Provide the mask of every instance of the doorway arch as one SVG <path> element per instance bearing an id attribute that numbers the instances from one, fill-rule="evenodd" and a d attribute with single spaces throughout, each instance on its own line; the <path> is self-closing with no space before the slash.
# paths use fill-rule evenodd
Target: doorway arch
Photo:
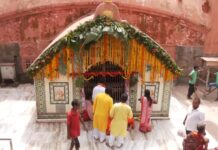
<path id="1" fill-rule="evenodd" d="M 123 77 L 122 76 L 124 73 L 123 69 L 120 66 L 112 64 L 113 63 L 108 61 L 103 64 L 99 64 L 99 63 L 89 68 L 85 73 L 86 78 L 90 78 L 92 75 L 90 74 L 96 74 L 93 78 L 84 82 L 84 86 L 85 98 L 87 99 L 91 99 L 93 87 L 97 85 L 98 81 L 99 78 L 103 76 L 105 77 L 106 85 L 106 86 L 110 86 L 112 89 L 112 96 L 114 103 L 119 102 L 120 100 L 121 94 L 125 92 L 125 81 Z M 86 75 L 87 74 L 89 75 Z"/>

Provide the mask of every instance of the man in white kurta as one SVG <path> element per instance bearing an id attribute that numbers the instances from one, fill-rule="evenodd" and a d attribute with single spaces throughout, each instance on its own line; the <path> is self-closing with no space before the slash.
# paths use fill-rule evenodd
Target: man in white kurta
<path id="1" fill-rule="evenodd" d="M 117 139 L 117 147 L 121 147 L 123 145 L 124 141 L 124 137 L 126 137 L 127 131 L 128 119 L 133 117 L 133 114 L 130 106 L 126 104 L 127 98 L 128 100 L 128 95 L 125 93 L 121 95 L 121 102 L 119 103 L 114 104 L 110 112 L 110 116 L 112 119 L 110 129 L 109 145 L 111 148 L 114 144 L 114 140 Z"/>
<path id="2" fill-rule="evenodd" d="M 205 116 L 203 112 L 199 109 L 200 101 L 200 99 L 196 97 L 193 101 L 192 104 L 192 106 L 189 111 L 184 121 L 185 126 L 186 130 L 187 135 L 188 134 L 192 131 L 197 131 L 197 124 L 199 123 L 203 123 L 205 120 Z"/>
<path id="3" fill-rule="evenodd" d="M 104 78 L 100 78 L 97 85 L 93 88 L 92 97 L 93 102 L 95 98 L 99 93 L 105 93 L 105 82 Z"/>

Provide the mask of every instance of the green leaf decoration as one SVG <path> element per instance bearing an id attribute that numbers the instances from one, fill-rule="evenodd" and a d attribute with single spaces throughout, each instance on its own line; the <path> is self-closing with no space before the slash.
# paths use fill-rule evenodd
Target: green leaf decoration
<path id="1" fill-rule="evenodd" d="M 151 65 L 147 65 L 146 68 L 146 72 L 152 71 L 151 70 Z"/>
<path id="2" fill-rule="evenodd" d="M 99 34 L 94 32 L 91 32 L 87 34 L 85 40 L 83 44 L 85 45 L 91 42 L 92 41 L 96 41 L 98 40 L 95 40 L 99 38 Z"/>
<path id="3" fill-rule="evenodd" d="M 138 77 L 137 74 L 133 73 L 130 78 L 129 83 L 131 87 L 137 84 L 139 80 L 138 81 Z"/>
<path id="4" fill-rule="evenodd" d="M 62 50 L 63 47 L 72 47 L 75 52 L 79 51 L 82 45 L 86 50 L 92 44 L 99 40 L 103 35 L 103 33 L 106 33 L 120 39 L 125 46 L 126 51 L 130 50 L 129 49 L 128 41 L 134 38 L 139 42 L 143 44 L 149 52 L 154 54 L 170 71 L 176 75 L 181 75 L 182 71 L 170 57 L 165 50 L 146 34 L 141 31 L 135 27 L 125 22 L 120 22 L 112 20 L 104 16 L 100 16 L 94 20 L 86 22 L 67 34 L 62 38 L 56 42 L 43 52 L 30 66 L 27 70 L 27 73 L 33 76 L 45 66 L 50 63 L 53 57 Z M 65 74 L 64 64 L 60 64 L 63 68 L 60 71 Z"/>
<path id="5" fill-rule="evenodd" d="M 81 88 L 84 87 L 84 77 L 82 76 L 78 76 L 76 79 L 75 83 L 76 87 L 77 87 Z"/>
<path id="6" fill-rule="evenodd" d="M 67 71 L 67 70 L 66 66 L 67 68 L 66 64 L 64 64 L 63 58 L 63 54 L 61 53 L 59 60 L 59 64 L 58 71 L 61 73 L 59 74 L 66 75 Z"/>

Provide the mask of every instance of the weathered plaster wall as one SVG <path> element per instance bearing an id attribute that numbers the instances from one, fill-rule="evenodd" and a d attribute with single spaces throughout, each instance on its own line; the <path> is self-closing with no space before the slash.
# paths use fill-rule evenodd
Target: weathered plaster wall
<path id="1" fill-rule="evenodd" d="M 206 14 L 202 12 L 201 7 L 205 0 L 154 0 L 113 0 L 113 2 L 115 2 L 132 5 L 139 5 L 144 7 L 148 7 L 164 11 L 171 13 L 190 19 L 195 22 L 200 24 L 209 25 L 209 20 Z M 78 2 L 89 2 L 90 4 L 94 2 L 101 2 L 104 0 L 45 0 L 22 0 L 18 1 L 10 0 L 1 0 L 0 3 L 0 14 L 3 14 L 15 11 L 17 12 L 38 7 L 54 5 L 70 4 L 73 2 L 77 3 Z"/>
<path id="2" fill-rule="evenodd" d="M 57 6 L 52 7 L 40 8 L 36 10 L 33 10 L 16 14 L 10 15 L 0 18 L 0 33 L 1 31 L 0 39 L 0 43 L 9 43 L 14 42 L 19 43 L 21 60 L 22 67 L 25 71 L 26 66 L 26 62 L 33 61 L 50 42 L 52 40 L 65 28 L 74 21 L 82 16 L 83 16 L 95 9 L 87 5 L 80 6 L 74 5 L 69 6 L 65 5 L 61 7 L 55 7 Z"/>
<path id="3" fill-rule="evenodd" d="M 70 24 L 77 19 L 83 16 L 93 12 L 95 10 L 96 4 L 90 5 L 81 5 L 73 4 L 71 5 L 66 5 L 42 8 L 9 16 L 0 18 L 0 31 L 1 33 L 0 38 L 0 42 L 3 43 L 14 41 L 18 42 L 20 45 L 20 51 L 22 59 L 22 65 L 25 70 L 25 63 L 26 59 L 34 59 L 48 44 L 54 37 Z M 185 19 L 182 19 L 178 17 L 156 11 L 151 9 L 139 8 L 124 5 L 120 5 L 121 17 L 136 26 L 149 35 L 155 40 L 166 48 L 171 47 L 177 45 L 204 45 L 204 32 L 206 28 L 195 24 Z"/>
<path id="4" fill-rule="evenodd" d="M 187 83 L 188 79 L 188 75 L 191 71 L 192 70 L 194 65 L 201 66 L 201 58 L 199 58 L 203 56 L 203 47 L 201 46 L 176 46 L 175 50 L 176 56 L 176 61 L 179 66 L 184 69 L 183 72 L 184 76 L 178 78 L 176 83 Z M 201 77 L 204 73 L 206 72 L 201 72 Z"/>
<path id="5" fill-rule="evenodd" d="M 207 35 L 206 38 L 204 49 L 204 51 L 205 55 L 212 56 L 218 56 L 218 18 L 217 20 L 218 16 L 218 8 L 217 10 L 218 5 L 218 1 L 216 0 L 210 0 L 209 3 L 210 1 L 210 5 L 211 9 L 210 12 L 211 22 L 211 26 L 210 30 Z"/>
<path id="6" fill-rule="evenodd" d="M 14 42 L 19 44 L 22 70 L 24 71 L 30 62 L 32 62 L 51 41 L 62 31 L 69 25 L 78 19 L 94 12 L 98 3 L 92 1 L 86 2 L 79 2 L 75 1 L 71 2 L 66 0 L 62 0 L 58 5 L 58 1 L 40 1 L 36 3 L 32 2 L 33 1 L 22 0 L 22 4 L 18 4 L 17 7 L 12 5 L 12 8 L 19 11 L 12 12 L 0 15 L 0 43 L 5 44 Z M 121 18 L 136 26 L 146 33 L 163 46 L 174 59 L 177 55 L 175 50 L 177 45 L 188 47 L 200 47 L 204 46 L 205 37 L 208 27 L 201 24 L 207 24 L 207 19 L 197 6 L 201 7 L 200 4 L 203 1 L 199 1 L 198 5 L 191 7 L 194 3 L 190 1 L 190 9 L 188 9 L 187 1 L 178 2 L 178 0 L 172 1 L 172 4 L 166 4 L 159 0 L 156 1 L 158 5 L 156 6 L 152 0 L 141 3 L 145 6 L 139 6 L 123 3 L 117 3 L 121 13 Z M 180 14 L 183 9 L 191 13 L 193 11 L 193 18 L 198 18 L 198 21 L 187 19 L 189 18 L 188 13 Z M 175 6 L 175 11 L 168 11 Z M 1 3 L 9 3 L 4 0 L 0 2 Z M 22 11 L 26 5 L 27 10 Z M 177 10 L 178 7 L 185 7 L 179 9 Z M 200 18 L 205 19 L 203 22 Z M 169 3 L 169 0 L 165 1 Z M 67 2 L 64 4 L 61 2 Z M 17 0 L 16 3 L 19 3 Z"/>

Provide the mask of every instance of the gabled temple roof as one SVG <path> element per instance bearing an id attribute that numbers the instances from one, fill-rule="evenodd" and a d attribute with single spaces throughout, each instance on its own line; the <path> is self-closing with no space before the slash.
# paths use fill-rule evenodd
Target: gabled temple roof
<path id="1" fill-rule="evenodd" d="M 54 40 L 49 44 L 39 56 L 30 66 L 27 70 L 28 73 L 33 76 L 45 66 L 50 63 L 53 57 L 65 47 L 71 47 L 74 51 L 78 51 L 82 47 L 89 47 L 93 43 L 97 41 L 102 37 L 104 33 L 111 35 L 120 39 L 125 45 L 126 49 L 128 49 L 128 40 L 135 39 L 138 43 L 143 44 L 146 48 L 146 50 L 153 54 L 162 64 L 164 64 L 167 69 L 175 75 L 181 75 L 181 70 L 167 52 L 150 37 L 146 34 L 126 22 L 115 21 L 109 18 L 103 16 L 93 19 L 93 15 L 84 18 L 75 23 L 69 27 L 63 32 Z"/>

